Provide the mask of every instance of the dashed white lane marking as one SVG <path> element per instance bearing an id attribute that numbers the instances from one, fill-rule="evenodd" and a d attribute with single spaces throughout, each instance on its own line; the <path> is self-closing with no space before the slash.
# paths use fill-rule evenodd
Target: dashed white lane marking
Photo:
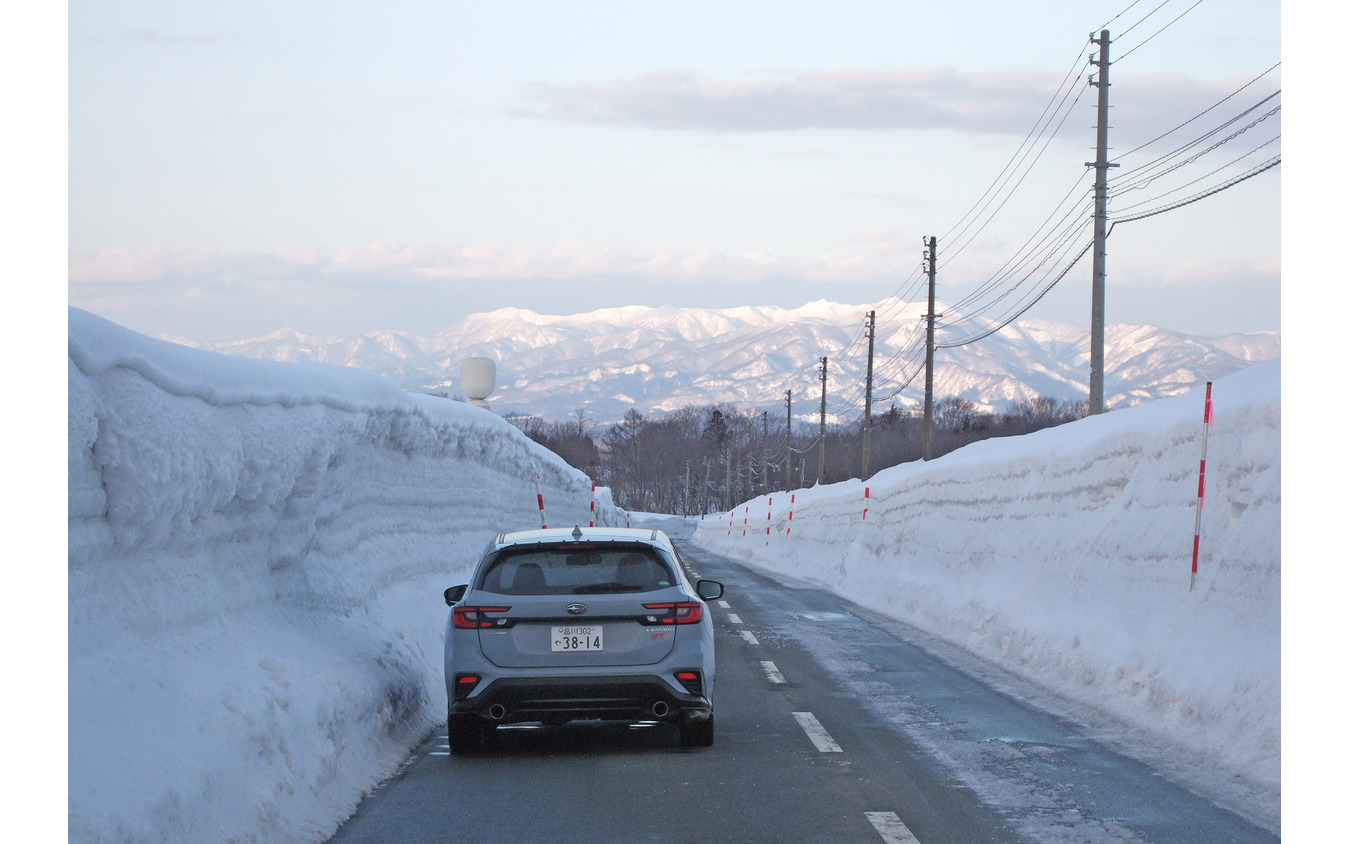
<path id="1" fill-rule="evenodd" d="M 761 665 L 770 681 L 776 684 L 782 684 L 786 683 L 786 679 L 772 661 L 761 661 Z"/>
<path id="2" fill-rule="evenodd" d="M 831 737 L 812 713 L 808 712 L 796 712 L 792 714 L 819 752 L 843 752 L 841 748 Z"/>
<path id="3" fill-rule="evenodd" d="M 886 844 L 921 844 L 918 840 L 898 817 L 894 812 L 865 812 L 866 816 Z"/>
<path id="4" fill-rule="evenodd" d="M 743 639 L 750 645 L 758 645 L 759 643 L 754 634 L 747 630 L 742 629 L 740 633 Z"/>
<path id="5" fill-rule="evenodd" d="M 719 600 L 718 603 L 719 606 L 724 609 L 730 609 L 730 604 L 725 600 Z"/>
<path id="6" fill-rule="evenodd" d="M 727 616 L 728 621 L 733 624 L 739 625 L 743 623 L 742 619 L 735 613 L 729 613 Z"/>

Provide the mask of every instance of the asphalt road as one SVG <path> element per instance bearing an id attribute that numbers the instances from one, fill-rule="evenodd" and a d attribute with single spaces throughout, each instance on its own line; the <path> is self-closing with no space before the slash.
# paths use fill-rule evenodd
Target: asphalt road
<path id="1" fill-rule="evenodd" d="M 818 589 L 778 583 L 736 562 L 676 541 L 692 573 L 726 583 L 726 596 L 712 605 L 717 640 L 716 741 L 711 748 L 681 749 L 674 728 L 579 724 L 553 729 L 499 729 L 487 755 L 450 756 L 443 728 L 417 749 L 399 774 L 366 799 L 331 842 L 776 842 L 875 842 L 879 844 L 1010 842 L 1165 842 L 1171 844 L 1279 841 L 1275 836 L 1084 735 L 1080 727 L 1021 703 L 915 645 L 905 629 Z"/>

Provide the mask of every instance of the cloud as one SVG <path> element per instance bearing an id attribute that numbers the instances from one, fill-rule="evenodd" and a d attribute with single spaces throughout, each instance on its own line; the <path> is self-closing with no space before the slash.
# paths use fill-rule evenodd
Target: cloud
<path id="1" fill-rule="evenodd" d="M 948 67 L 820 71 L 743 80 L 708 80 L 670 69 L 643 74 L 625 81 L 571 85 L 536 84 L 529 94 L 530 106 L 514 110 L 517 115 L 567 122 L 677 130 L 728 132 L 794 131 L 811 129 L 880 130 L 951 130 L 975 134 L 1026 134 L 1044 118 L 1049 104 L 1062 102 L 1082 115 L 1063 120 L 1064 131 L 1079 137 L 1091 134 L 1096 92 L 1086 84 L 1092 69 L 1086 65 L 1068 81 L 1062 73 L 1033 69 L 966 72 Z M 1218 102 L 1251 80 L 1198 80 L 1177 75 L 1113 79 L 1113 116 L 1127 113 L 1134 122 L 1130 134 L 1166 131 Z M 1278 78 L 1264 80 L 1245 93 L 1249 99 L 1271 93 L 1279 84 Z M 1051 110 L 1050 122 L 1057 125 L 1065 115 Z"/>
<path id="2" fill-rule="evenodd" d="M 858 254 L 813 256 L 802 260 L 759 251 L 736 254 L 625 250 L 566 241 L 546 247 L 493 244 L 457 244 L 387 241 L 329 251 L 310 248 L 267 253 L 172 248 L 112 249 L 71 255 L 69 262 L 70 286 L 86 288 L 166 281 L 215 281 L 300 278 L 418 280 L 450 280 L 648 276 L 677 280 L 684 278 L 753 281 L 784 274 L 825 281 L 886 274 L 893 270 L 894 245 L 884 239 L 866 238 L 856 242 Z"/>
<path id="3" fill-rule="evenodd" d="M 230 262 L 235 256 L 225 252 L 205 249 L 156 247 L 143 249 L 117 248 L 71 255 L 68 264 L 68 279 L 73 284 L 101 284 L 151 281 L 168 277 L 195 278 L 216 273 L 222 264 Z"/>
<path id="4" fill-rule="evenodd" d="M 851 244 L 857 254 L 827 255 L 801 259 L 761 252 L 734 254 L 623 250 L 566 241 L 549 247 L 387 241 L 336 250 L 302 249 L 271 252 L 218 252 L 182 249 L 113 249 L 71 256 L 68 303 L 147 334 L 219 340 L 261 335 L 286 325 L 305 332 L 344 335 L 391 327 L 433 333 L 470 314 L 524 305 L 544 313 L 567 313 L 632 304 L 663 304 L 717 307 L 757 304 L 797 305 L 819 298 L 864 302 L 893 270 L 894 262 L 880 254 L 884 245 Z"/>
<path id="5" fill-rule="evenodd" d="M 723 307 L 758 303 L 795 307 L 818 298 L 865 304 L 915 287 L 902 279 L 918 268 L 911 237 L 888 229 L 853 235 L 842 253 L 792 258 L 760 251 L 735 254 L 622 251 L 567 241 L 548 248 L 385 241 L 336 251 L 305 249 L 268 253 L 165 249 L 119 249 L 72 257 L 68 302 L 145 333 L 223 340 L 262 335 L 285 325 L 305 332 L 343 335 L 392 328 L 435 333 L 465 316 L 509 306 L 525 306 L 543 313 L 568 313 L 633 304 Z M 1203 334 L 1279 327 L 1279 259 L 1256 263 L 1234 259 L 1217 264 L 1115 261 L 1109 319 L 1156 324 Z M 1079 272 L 1036 306 L 1033 315 L 1079 323 L 1086 319 L 1085 275 Z M 996 257 L 968 254 L 961 259 L 965 272 L 945 276 L 943 296 L 956 298 L 970 291 L 969 279 L 997 270 Z"/>
<path id="6" fill-rule="evenodd" d="M 772 131 L 810 129 L 922 129 L 955 128 L 977 131 L 1026 131 L 1022 115 L 1041 111 L 1060 81 L 1052 73 L 1037 71 L 1006 71 L 995 73 L 965 73 L 941 67 L 891 70 L 838 70 L 737 81 L 701 80 L 689 74 L 671 70 L 656 71 L 622 82 L 566 86 L 536 85 L 531 98 L 537 105 L 520 113 L 556 120 L 670 129 L 726 131 Z"/>

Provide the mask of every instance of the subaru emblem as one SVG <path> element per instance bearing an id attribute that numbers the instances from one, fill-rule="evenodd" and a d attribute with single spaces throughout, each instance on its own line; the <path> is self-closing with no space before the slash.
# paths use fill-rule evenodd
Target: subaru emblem
<path id="1" fill-rule="evenodd" d="M 586 605 L 581 603 L 573 603 L 566 606 L 566 610 L 569 614 L 578 615 L 585 613 L 588 609 Z"/>

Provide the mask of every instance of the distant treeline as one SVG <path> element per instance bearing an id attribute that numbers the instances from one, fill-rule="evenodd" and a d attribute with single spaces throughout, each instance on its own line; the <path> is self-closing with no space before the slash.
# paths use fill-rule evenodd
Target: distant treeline
<path id="1" fill-rule="evenodd" d="M 869 440 L 867 468 L 863 473 L 863 432 L 860 425 L 826 425 L 822 474 L 819 425 L 794 416 L 790 439 L 786 415 L 733 409 L 721 405 L 690 407 L 652 418 L 631 409 L 619 423 L 601 428 L 580 411 L 565 420 L 548 421 L 536 416 L 512 416 L 506 418 L 533 439 L 611 490 L 618 506 L 631 511 L 693 515 L 723 511 L 741 501 L 769 491 L 793 489 L 871 475 L 893 465 L 923 459 L 923 413 L 891 408 L 874 416 Z M 984 413 L 968 400 L 952 397 L 935 402 L 931 451 L 934 458 L 978 440 L 1023 434 L 1086 417 L 1088 404 L 1040 397 L 1015 404 L 1005 413 Z"/>

